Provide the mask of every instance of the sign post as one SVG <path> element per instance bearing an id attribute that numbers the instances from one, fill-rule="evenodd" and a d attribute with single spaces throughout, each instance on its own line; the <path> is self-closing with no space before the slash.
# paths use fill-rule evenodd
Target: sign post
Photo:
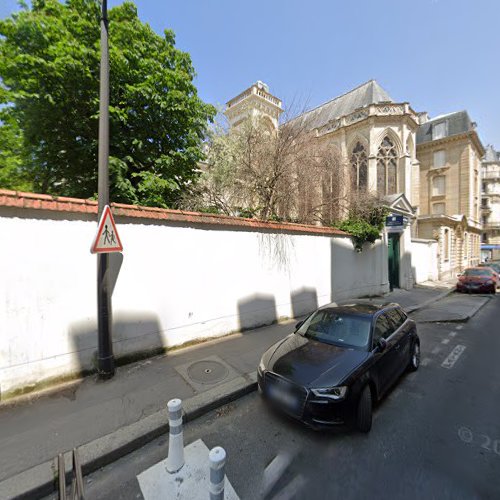
<path id="1" fill-rule="evenodd" d="M 96 253 L 101 254 L 106 253 L 119 252 L 123 251 L 123 248 L 110 207 L 106 205 L 102 213 L 98 226 L 97 232 L 91 247 L 91 253 Z"/>
<path id="2" fill-rule="evenodd" d="M 107 0 L 101 0 L 101 37 L 100 86 L 99 119 L 98 166 L 98 217 L 102 217 L 105 208 L 109 203 L 109 174 L 108 170 L 109 152 L 109 58 L 108 35 Z M 111 292 L 109 284 L 109 253 L 99 253 L 97 257 L 97 291 L 98 325 L 98 369 L 99 377 L 103 379 L 111 378 L 114 374 L 115 370 L 112 346 L 112 323 Z"/>

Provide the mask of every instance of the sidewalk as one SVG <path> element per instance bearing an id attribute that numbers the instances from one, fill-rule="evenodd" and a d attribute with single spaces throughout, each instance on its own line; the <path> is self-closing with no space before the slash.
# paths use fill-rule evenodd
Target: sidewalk
<path id="1" fill-rule="evenodd" d="M 8 498 L 27 491 L 49 493 L 54 477 L 54 457 L 79 445 L 84 474 L 110 462 L 167 431 L 166 402 L 175 396 L 184 400 L 185 420 L 190 420 L 212 409 L 255 389 L 255 371 L 262 354 L 269 346 L 293 331 L 296 320 L 288 321 L 207 342 L 119 368 L 114 378 L 103 383 L 94 376 L 66 385 L 56 392 L 21 398 L 17 404 L 9 402 L 0 405 L 0 498 Z M 410 291 L 396 290 L 384 296 L 371 299 L 374 303 L 398 301 L 403 307 L 415 310 L 430 302 L 434 302 L 450 290 L 417 287 Z"/>
<path id="2" fill-rule="evenodd" d="M 442 299 L 454 291 L 456 284 L 456 280 L 448 280 L 450 281 L 428 282 L 417 285 L 412 290 L 396 289 L 382 296 L 362 300 L 371 302 L 375 304 L 381 304 L 389 302 L 394 302 L 399 304 L 409 313 L 419 310 L 437 301 Z"/>

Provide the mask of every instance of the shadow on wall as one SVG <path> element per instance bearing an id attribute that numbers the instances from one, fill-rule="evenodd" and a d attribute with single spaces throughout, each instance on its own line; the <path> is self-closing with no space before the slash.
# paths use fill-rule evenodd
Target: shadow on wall
<path id="1" fill-rule="evenodd" d="M 413 287 L 416 281 L 415 279 L 416 277 L 414 268 L 412 267 L 411 252 L 405 251 L 400 258 L 400 276 L 401 274 L 400 283 L 400 288 L 409 288 Z"/>
<path id="2" fill-rule="evenodd" d="M 153 313 L 144 311 L 126 312 L 118 311 L 114 313 L 112 334 L 113 340 L 113 352 L 117 366 L 164 352 L 165 347 L 161 334 L 162 329 L 158 316 Z M 97 366 L 98 346 L 97 320 L 94 318 L 86 320 L 82 320 L 71 324 L 67 332 L 73 345 L 72 350 L 75 354 L 78 364 L 77 370 L 84 374 L 90 373 L 96 370 Z"/>
<path id="3" fill-rule="evenodd" d="M 292 316 L 296 318 L 315 311 L 318 307 L 317 291 L 313 288 L 304 287 L 291 293 Z"/>
<path id="4" fill-rule="evenodd" d="M 241 331 L 262 326 L 271 324 L 277 322 L 277 313 L 276 302 L 274 296 L 266 294 L 255 294 L 238 301 L 238 310 L 239 326 Z"/>

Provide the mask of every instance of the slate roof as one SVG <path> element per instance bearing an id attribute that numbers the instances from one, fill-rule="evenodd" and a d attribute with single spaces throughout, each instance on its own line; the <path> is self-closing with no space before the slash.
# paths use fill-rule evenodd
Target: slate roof
<path id="1" fill-rule="evenodd" d="M 483 159 L 484 162 L 496 162 L 500 161 L 500 152 L 498 152 L 494 149 L 492 145 L 488 145 L 484 156 Z"/>
<path id="2" fill-rule="evenodd" d="M 474 129 L 473 123 L 468 115 L 467 111 L 460 111 L 438 116 L 419 126 L 416 136 L 417 144 L 430 141 L 432 140 L 432 130 L 435 125 L 445 122 L 446 124 L 446 129 L 444 137 L 448 137 L 470 131 Z"/>
<path id="3" fill-rule="evenodd" d="M 349 114 L 359 108 L 372 104 L 382 102 L 394 102 L 387 92 L 374 80 L 370 80 L 346 93 L 335 98 L 299 116 L 295 120 L 304 120 L 310 128 L 315 128 L 323 126 L 331 120 Z"/>

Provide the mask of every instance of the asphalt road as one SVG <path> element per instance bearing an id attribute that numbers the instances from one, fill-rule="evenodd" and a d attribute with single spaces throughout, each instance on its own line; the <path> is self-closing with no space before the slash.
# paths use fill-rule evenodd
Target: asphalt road
<path id="1" fill-rule="evenodd" d="M 370 434 L 364 435 L 351 430 L 340 430 L 333 432 L 315 432 L 269 409 L 256 392 L 184 426 L 185 444 L 202 437 L 209 448 L 220 444 L 228 453 L 227 475 L 241 499 L 255 499 L 263 497 L 259 492 L 264 469 L 280 452 L 292 457 L 291 464 L 267 498 L 278 498 L 319 499 L 327 498 L 358 499 L 500 499 L 500 309 L 500 296 L 494 298 L 467 324 L 419 324 L 422 352 L 422 365 L 418 372 L 403 376 L 390 394 L 375 410 L 373 427 Z M 142 499 L 136 475 L 167 456 L 167 442 L 165 438 L 156 440 L 115 463 L 85 478 L 87 498 Z"/>

